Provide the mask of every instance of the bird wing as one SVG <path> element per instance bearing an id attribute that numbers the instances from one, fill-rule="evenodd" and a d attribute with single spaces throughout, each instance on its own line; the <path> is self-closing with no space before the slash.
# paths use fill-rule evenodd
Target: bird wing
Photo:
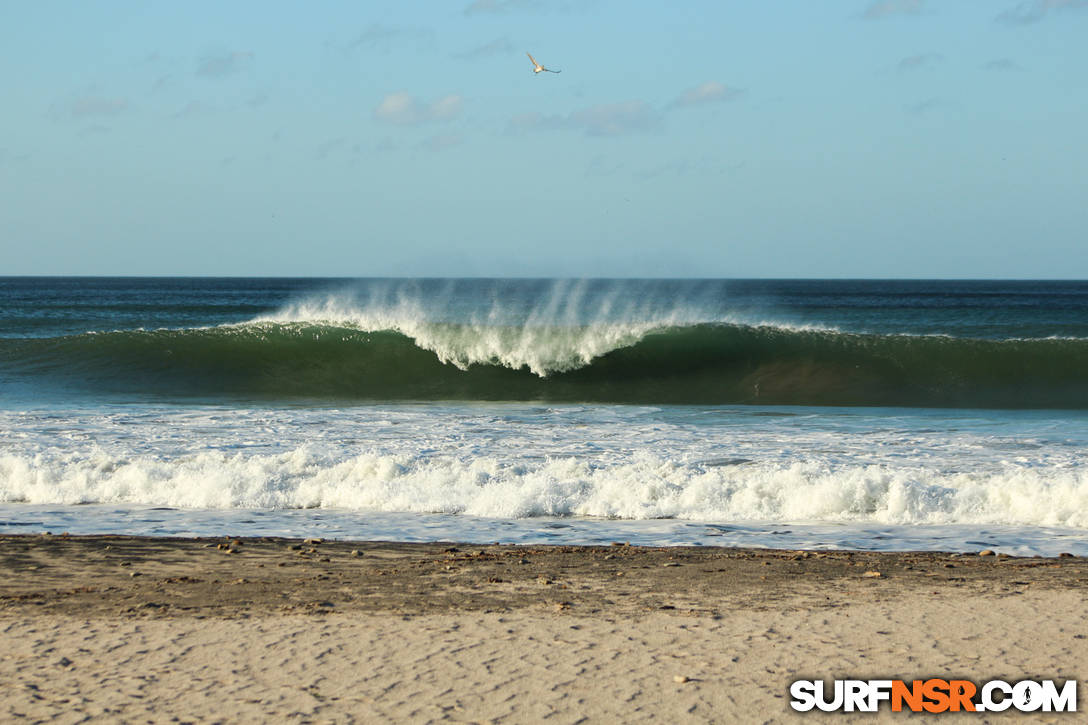
<path id="1" fill-rule="evenodd" d="M 543 69 L 546 70 L 548 72 L 557 73 L 561 73 L 561 70 L 559 70 Z"/>
<path id="2" fill-rule="evenodd" d="M 535 60 L 531 54 L 527 52 L 526 54 L 530 59 L 534 66 L 535 67 L 540 67 L 540 66 Z"/>

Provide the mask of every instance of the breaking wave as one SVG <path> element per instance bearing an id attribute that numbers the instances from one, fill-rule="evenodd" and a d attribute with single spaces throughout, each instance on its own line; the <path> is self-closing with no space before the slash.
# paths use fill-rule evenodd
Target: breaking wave
<path id="1" fill-rule="evenodd" d="M 55 388 L 160 396 L 237 397 L 264 399 L 318 398 L 372 400 L 521 400 L 629 403 L 761 404 L 1043 408 L 1088 409 L 1088 338 L 981 339 L 933 335 L 876 334 L 739 319 L 709 319 L 689 310 L 612 309 L 607 304 L 591 319 L 574 312 L 586 306 L 550 307 L 514 315 L 497 306 L 481 318 L 444 320 L 439 309 L 420 310 L 410 301 L 369 309 L 337 297 L 297 304 L 250 322 L 203 328 L 110 331 L 45 338 L 0 338 L 0 376 Z"/>

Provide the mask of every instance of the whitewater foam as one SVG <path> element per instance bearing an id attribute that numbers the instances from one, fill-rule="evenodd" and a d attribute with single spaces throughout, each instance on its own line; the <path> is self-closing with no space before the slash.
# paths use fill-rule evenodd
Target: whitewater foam
<path id="1" fill-rule="evenodd" d="M 461 514 L 498 518 L 584 516 L 629 519 L 840 521 L 891 524 L 1005 524 L 1088 528 L 1088 472 L 1082 469 L 1044 470 L 1010 464 L 993 473 L 947 473 L 914 466 L 753 463 L 705 468 L 640 451 L 623 463 L 603 463 L 571 457 L 509 463 L 488 455 L 469 459 L 363 453 L 340 459 L 304 446 L 281 453 L 265 455 L 208 451 L 169 459 L 154 455 L 114 456 L 98 450 L 87 456 L 72 454 L 29 457 L 11 454 L 0 457 L 0 502 L 42 504 L 110 503 L 209 509 L 310 509 Z"/>

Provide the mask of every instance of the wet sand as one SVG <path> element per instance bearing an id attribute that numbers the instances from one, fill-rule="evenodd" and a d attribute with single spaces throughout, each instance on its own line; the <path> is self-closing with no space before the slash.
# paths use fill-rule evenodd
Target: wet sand
<path id="1" fill-rule="evenodd" d="M 0 721 L 47 721 L 336 722 L 787 722 L 821 716 L 793 714 L 788 705 L 788 684 L 797 678 L 954 676 L 969 679 L 1077 678 L 1088 672 L 1088 559 L 904 553 L 818 552 L 693 548 L 495 546 L 268 539 L 177 539 L 128 537 L 2 536 L 0 548 Z M 1046 714 L 954 715 L 943 719 L 1048 721 Z M 906 718 L 884 711 L 876 721 Z"/>

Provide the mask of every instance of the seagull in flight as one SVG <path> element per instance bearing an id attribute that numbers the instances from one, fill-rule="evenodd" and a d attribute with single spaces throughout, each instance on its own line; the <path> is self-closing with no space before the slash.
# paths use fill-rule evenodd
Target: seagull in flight
<path id="1" fill-rule="evenodd" d="M 562 71 L 548 69 L 539 64 L 533 57 L 530 53 L 527 52 L 527 55 L 533 64 L 534 68 L 533 69 L 534 74 L 539 74 L 537 73 L 544 72 L 559 73 Z"/>

